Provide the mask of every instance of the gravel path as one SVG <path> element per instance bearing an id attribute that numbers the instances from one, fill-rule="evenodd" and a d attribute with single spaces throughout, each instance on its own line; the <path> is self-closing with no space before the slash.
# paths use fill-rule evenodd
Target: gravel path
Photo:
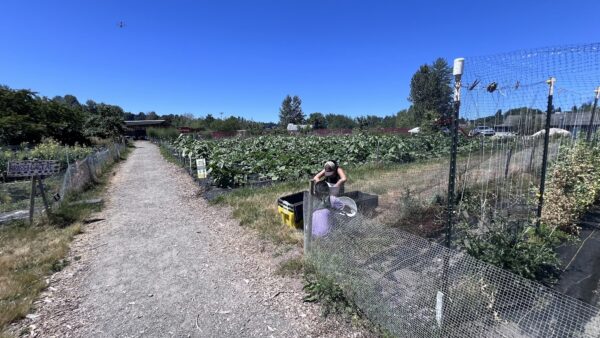
<path id="1" fill-rule="evenodd" d="M 180 169 L 164 161 L 155 145 L 140 141 L 128 160 L 120 166 L 108 190 L 106 207 L 97 217 L 104 220 L 86 226 L 84 234 L 77 237 L 72 246 L 68 266 L 48 279 L 49 286 L 35 306 L 35 313 L 13 326 L 13 332 L 21 332 L 27 327 L 32 336 L 87 337 L 154 337 L 327 336 L 364 336 L 364 333 L 335 317 L 321 318 L 318 305 L 303 303 L 302 282 L 297 278 L 280 277 L 272 273 L 277 268 L 273 258 L 274 246 L 259 239 L 255 233 L 239 226 L 226 209 L 210 206 L 196 195 L 191 178 Z"/>

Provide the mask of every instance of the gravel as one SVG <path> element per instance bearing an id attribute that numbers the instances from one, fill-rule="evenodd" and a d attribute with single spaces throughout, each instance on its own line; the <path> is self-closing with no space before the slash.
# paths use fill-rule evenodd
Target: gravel
<path id="1" fill-rule="evenodd" d="M 277 249 L 273 244 L 260 239 L 254 231 L 240 227 L 226 208 L 209 205 L 199 197 L 191 179 L 183 170 L 165 161 L 156 146 L 147 142 L 136 142 L 136 148 L 125 163 L 121 164 L 108 189 L 104 211 L 93 217 L 101 220 L 88 225 L 73 243 L 68 258 L 70 265 L 47 279 L 48 287 L 36 302 L 32 314 L 11 327 L 11 332 L 43 337 L 215 337 L 263 336 L 286 337 L 328 336 L 361 337 L 370 335 L 335 316 L 321 317 L 319 305 L 304 302 L 301 277 L 283 277 L 273 274 L 277 266 L 273 254 Z"/>

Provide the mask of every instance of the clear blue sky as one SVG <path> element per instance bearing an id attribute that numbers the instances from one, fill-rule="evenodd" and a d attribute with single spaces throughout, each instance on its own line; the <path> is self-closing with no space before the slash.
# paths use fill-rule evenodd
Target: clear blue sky
<path id="1" fill-rule="evenodd" d="M 451 61 L 454 57 L 490 54 L 517 49 L 574 43 L 594 42 L 599 40 L 597 23 L 600 16 L 600 1 L 417 1 L 407 4 L 397 1 L 259 1 L 155 1 L 77 0 L 67 1 L 29 0 L 2 0 L 0 7 L 1 50 L 0 55 L 0 83 L 15 88 L 30 88 L 45 96 L 73 94 L 83 103 L 88 99 L 119 105 L 130 112 L 155 111 L 160 114 L 178 113 L 238 115 L 259 121 L 276 121 L 279 106 L 285 94 L 300 95 L 305 112 L 341 113 L 353 116 L 371 114 L 383 116 L 407 107 L 410 78 L 418 66 L 441 56 Z M 126 26 L 119 29 L 118 21 L 124 21 Z"/>

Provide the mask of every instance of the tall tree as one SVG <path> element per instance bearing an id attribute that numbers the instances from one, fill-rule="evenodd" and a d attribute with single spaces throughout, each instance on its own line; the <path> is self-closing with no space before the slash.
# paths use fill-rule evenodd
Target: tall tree
<path id="1" fill-rule="evenodd" d="M 305 116 L 302 110 L 301 106 L 302 102 L 300 98 L 299 97 L 295 95 L 292 99 L 291 104 L 292 113 L 291 118 L 291 123 L 297 124 L 301 124 L 305 122 Z"/>
<path id="2" fill-rule="evenodd" d="M 110 138 L 115 138 L 124 133 L 123 112 L 122 108 L 118 106 L 105 104 L 103 103 L 97 104 L 93 103 L 93 108 L 90 112 L 90 114 L 86 122 L 85 132 L 89 137 Z"/>
<path id="3" fill-rule="evenodd" d="M 355 121 L 351 118 L 347 116 L 340 114 L 327 114 L 325 117 L 327 122 L 328 128 L 331 129 L 351 129 L 356 127 L 357 126 Z"/>
<path id="4" fill-rule="evenodd" d="M 327 121 L 325 117 L 322 113 L 318 112 L 316 112 L 310 114 L 307 121 L 309 124 L 313 126 L 313 129 L 326 129 L 328 125 L 327 126 Z"/>
<path id="5" fill-rule="evenodd" d="M 451 85 L 452 77 L 452 70 L 444 59 L 439 58 L 431 65 L 422 65 L 413 76 L 411 80 L 411 86 L 409 100 L 412 104 L 411 109 L 414 120 L 418 125 L 429 124 L 435 120 L 443 120 L 448 117 L 451 112 L 452 89 Z"/>
<path id="6" fill-rule="evenodd" d="M 292 97 L 289 95 L 287 95 L 282 102 L 281 106 L 279 110 L 279 115 L 280 125 L 285 128 L 289 123 L 293 123 L 292 120 L 293 112 L 292 101 Z"/>
<path id="7" fill-rule="evenodd" d="M 46 120 L 44 115 L 39 108 L 40 106 L 40 100 L 36 93 L 29 90 L 14 90 L 4 86 L 0 86 L 0 142 L 3 144 L 9 144 L 16 145 L 25 142 L 30 142 L 34 143 L 40 141 L 45 135 L 47 129 L 45 124 Z"/>

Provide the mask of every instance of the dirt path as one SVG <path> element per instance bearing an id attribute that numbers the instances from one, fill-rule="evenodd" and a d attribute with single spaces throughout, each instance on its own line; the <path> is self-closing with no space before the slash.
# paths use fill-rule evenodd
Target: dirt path
<path id="1" fill-rule="evenodd" d="M 105 220 L 89 225 L 73 244 L 69 259 L 71 264 L 50 278 L 48 289 L 37 303 L 35 312 L 15 327 L 17 332 L 27 327 L 34 336 L 107 337 L 171 337 L 294 336 L 362 336 L 348 325 L 334 318 L 322 319 L 318 306 L 302 302 L 302 285 L 299 279 L 274 276 L 273 246 L 258 239 L 255 234 L 238 226 L 222 208 L 210 206 L 195 195 L 191 179 L 179 169 L 163 160 L 156 146 L 146 142 L 139 142 L 127 161 L 120 167 L 109 188 L 107 205 L 98 217 Z"/>

